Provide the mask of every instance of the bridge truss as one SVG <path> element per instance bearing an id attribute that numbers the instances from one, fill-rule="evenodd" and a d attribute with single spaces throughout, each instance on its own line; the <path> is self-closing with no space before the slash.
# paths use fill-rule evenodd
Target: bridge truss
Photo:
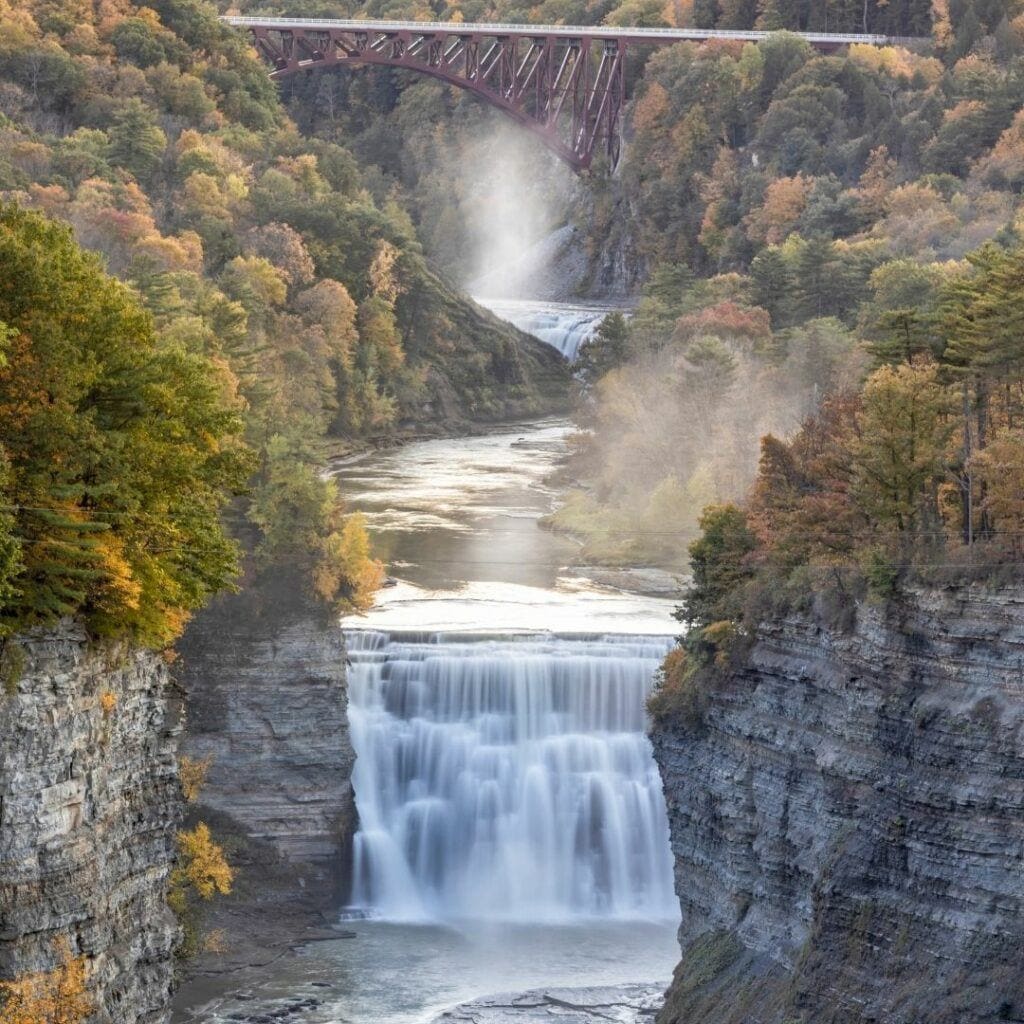
<path id="1" fill-rule="evenodd" d="M 458 23 L 346 21 L 304 19 L 226 17 L 228 23 L 248 29 L 275 78 L 320 68 L 369 65 L 406 68 L 471 91 L 539 136 L 547 146 L 577 171 L 589 168 L 596 153 L 603 151 L 611 168 L 617 163 L 620 150 L 620 114 L 625 101 L 625 56 L 628 46 L 670 44 L 678 41 L 722 38 L 755 41 L 768 35 L 763 32 L 598 28 Z M 884 36 L 823 34 L 804 34 L 812 46 L 828 51 L 855 41 L 878 45 L 895 41 Z"/>

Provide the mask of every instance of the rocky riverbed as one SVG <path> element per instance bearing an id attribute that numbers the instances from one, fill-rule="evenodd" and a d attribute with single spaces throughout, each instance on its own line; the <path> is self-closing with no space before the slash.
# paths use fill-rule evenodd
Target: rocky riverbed
<path id="1" fill-rule="evenodd" d="M 573 988 L 545 988 L 517 994 L 498 995 L 461 1004 L 435 1018 L 434 1024 L 607 1024 L 650 1024 L 663 1002 L 663 986 L 656 984 L 634 984 L 624 986 Z"/>

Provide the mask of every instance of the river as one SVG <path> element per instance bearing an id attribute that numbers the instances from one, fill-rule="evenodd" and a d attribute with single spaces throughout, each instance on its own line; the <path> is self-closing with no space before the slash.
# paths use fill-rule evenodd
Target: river
<path id="1" fill-rule="evenodd" d="M 270 1015 L 291 1005 L 287 1021 L 420 1024 L 461 1002 L 493 993 L 650 983 L 637 999 L 665 987 L 679 954 L 674 935 L 678 920 L 660 781 L 644 731 L 644 698 L 674 630 L 671 599 L 613 589 L 570 567 L 576 545 L 540 525 L 555 497 L 546 480 L 564 453 L 571 423 L 551 419 L 472 438 L 422 441 L 349 459 L 332 467 L 349 507 L 363 512 L 392 579 L 372 611 L 344 622 L 350 653 L 350 719 L 357 760 L 353 781 L 361 825 L 356 840 L 352 905 L 342 917 L 353 937 L 314 944 L 265 968 L 241 1005 L 225 1000 L 207 1006 L 201 1020 L 252 1019 L 254 1006 Z M 505 1020 L 505 1009 L 471 1019 Z"/>

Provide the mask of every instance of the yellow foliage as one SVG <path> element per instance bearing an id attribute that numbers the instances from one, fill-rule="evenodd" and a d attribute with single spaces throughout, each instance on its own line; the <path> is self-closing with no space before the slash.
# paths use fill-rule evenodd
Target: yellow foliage
<path id="1" fill-rule="evenodd" d="M 950 17 L 949 0 L 932 0 L 932 34 L 938 49 L 946 49 L 954 42 L 955 38 Z"/>
<path id="2" fill-rule="evenodd" d="M 183 755 L 179 758 L 179 777 L 184 797 L 187 802 L 191 803 L 195 802 L 205 783 L 210 768 L 213 762 L 212 757 L 198 759 Z"/>
<path id="3" fill-rule="evenodd" d="M 105 612 L 117 617 L 127 610 L 138 610 L 142 587 L 138 581 L 134 579 L 131 566 L 124 554 L 123 540 L 110 531 L 97 535 L 96 546 L 101 555 L 100 566 L 105 575 L 103 590 L 99 603 Z"/>
<path id="4" fill-rule="evenodd" d="M 231 892 L 234 872 L 226 859 L 222 848 L 212 840 L 209 827 L 201 822 L 191 831 L 184 830 L 178 833 L 177 840 L 179 855 L 179 865 L 172 871 L 170 884 L 172 890 L 183 896 L 186 891 L 191 890 L 204 900 L 209 900 L 217 893 L 225 895 Z"/>
<path id="5" fill-rule="evenodd" d="M 655 81 L 650 83 L 635 104 L 633 119 L 635 129 L 638 134 L 649 134 L 653 129 L 664 127 L 669 111 L 669 102 L 667 90 L 659 83 Z"/>
<path id="6" fill-rule="evenodd" d="M 332 533 L 324 540 L 323 557 L 314 572 L 314 588 L 325 601 L 337 603 L 341 610 L 361 612 L 371 608 L 376 591 L 383 585 L 385 574 L 383 564 L 371 557 L 369 536 L 362 513 L 355 513 L 347 518 L 341 530 Z"/>
<path id="7" fill-rule="evenodd" d="M 804 209 L 814 180 L 799 174 L 792 177 L 777 178 L 768 185 L 762 207 L 752 212 L 747 218 L 747 235 L 753 241 L 761 241 L 771 245 L 779 244 L 791 233 Z"/>
<path id="8" fill-rule="evenodd" d="M 226 934 L 223 929 L 213 929 L 203 936 L 202 943 L 203 951 L 208 953 L 221 954 L 227 952 L 229 947 Z"/>
<path id="9" fill-rule="evenodd" d="M 971 459 L 971 468 L 985 492 L 983 507 L 992 514 L 1001 532 L 1014 539 L 1014 547 L 1019 550 L 1024 540 L 1024 492 L 1020 483 L 1024 478 L 1024 432 L 1013 429 L 1001 429 L 990 441 L 987 447 L 976 452 Z"/>
<path id="10" fill-rule="evenodd" d="M 382 239 L 379 243 L 375 257 L 371 264 L 369 273 L 371 285 L 374 293 L 390 303 L 394 302 L 401 289 L 394 276 L 393 269 L 399 255 L 398 249 L 388 241 Z"/>
<path id="11" fill-rule="evenodd" d="M 90 1016 L 93 1010 L 92 1002 L 86 991 L 84 957 L 73 957 L 67 939 L 63 938 L 56 943 L 61 962 L 60 966 L 51 971 L 28 974 L 9 982 L 0 982 L 0 1024 L 78 1024 Z"/>
<path id="12" fill-rule="evenodd" d="M 942 63 L 934 58 L 924 57 L 898 46 L 886 46 L 878 47 L 867 44 L 852 44 L 849 49 L 849 56 L 851 60 L 863 67 L 888 77 L 908 79 L 919 73 L 929 85 L 936 84 L 943 72 Z"/>

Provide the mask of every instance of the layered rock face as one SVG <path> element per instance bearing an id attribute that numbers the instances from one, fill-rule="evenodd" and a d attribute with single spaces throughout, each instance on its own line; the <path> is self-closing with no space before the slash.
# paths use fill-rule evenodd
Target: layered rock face
<path id="1" fill-rule="evenodd" d="M 346 874 L 345 849 L 354 827 L 355 815 L 350 779 L 354 757 L 348 734 L 344 638 L 338 625 L 281 606 L 256 616 L 251 601 L 241 596 L 221 598 L 198 616 L 179 645 L 182 658 L 178 675 L 188 692 L 188 723 L 182 749 L 192 757 L 211 760 L 208 776 L 200 798 L 204 807 L 229 816 L 247 838 L 268 843 L 284 859 L 307 869 L 301 878 L 331 899 Z"/>
<path id="2" fill-rule="evenodd" d="M 58 960 L 58 946 L 65 939 L 73 955 L 84 955 L 96 1024 L 156 1024 L 167 1020 L 177 925 L 164 900 L 182 803 L 176 761 L 181 702 L 169 698 L 167 670 L 158 657 L 122 646 L 91 648 L 81 630 L 67 622 L 56 629 L 30 633 L 7 642 L 3 657 L 5 692 L 0 692 L 0 979 L 52 968 Z"/>
<path id="3" fill-rule="evenodd" d="M 1024 616 L 1024 592 L 917 592 L 887 611 L 862 606 L 851 629 L 828 628 L 807 615 L 764 626 L 740 666 L 710 693 L 703 725 L 657 726 L 653 740 L 667 795 L 684 954 L 659 1022 L 781 1021 L 871 1021 L 900 1024 L 1024 1019 Z"/>

